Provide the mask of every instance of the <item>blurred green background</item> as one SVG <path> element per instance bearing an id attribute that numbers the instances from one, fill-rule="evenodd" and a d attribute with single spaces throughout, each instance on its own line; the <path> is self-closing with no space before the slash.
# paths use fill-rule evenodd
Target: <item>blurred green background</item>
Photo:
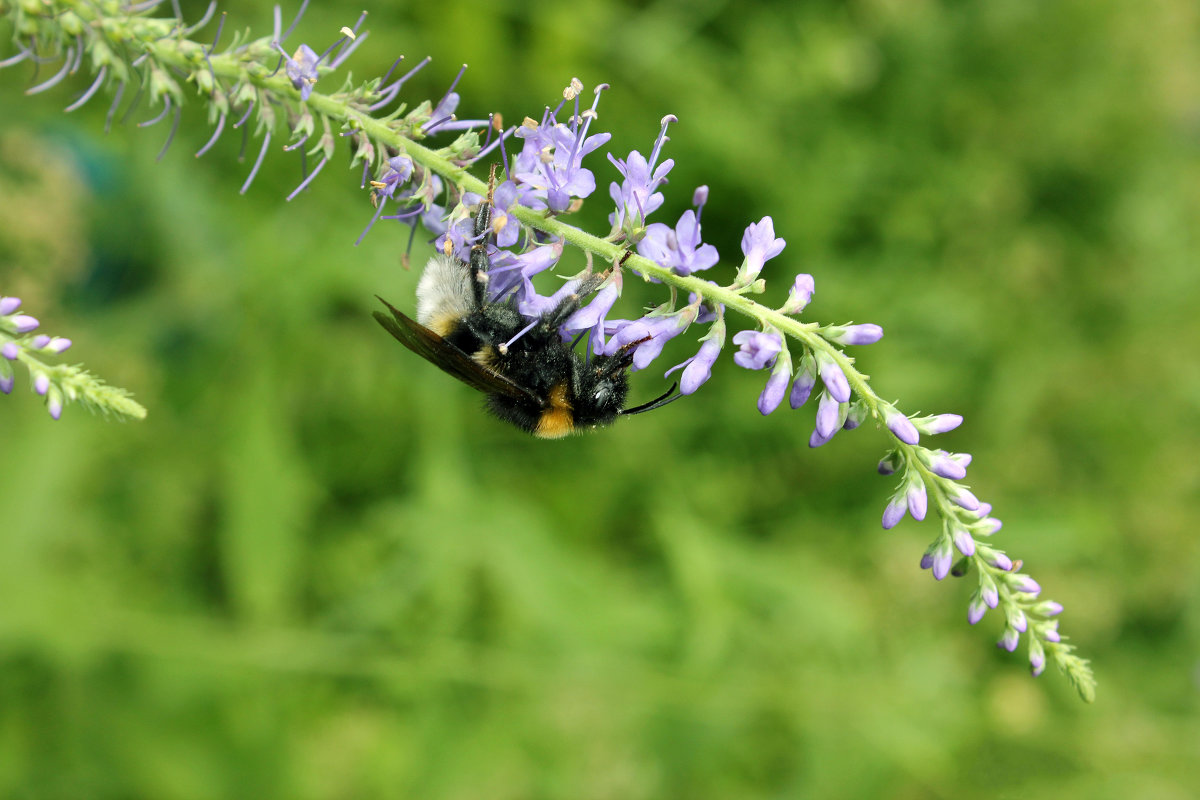
<path id="1" fill-rule="evenodd" d="M 305 195 L 282 202 L 301 177 L 298 157 L 275 149 L 246 197 L 236 133 L 199 161 L 191 156 L 209 138 L 202 107 L 189 105 L 176 144 L 155 164 L 167 126 L 102 128 L 110 94 L 64 117 L 88 77 L 28 99 L 29 65 L 0 71 L 0 288 L 23 297 L 46 331 L 77 341 L 68 356 L 135 394 L 150 411 L 145 423 L 110 424 L 72 407 L 54 424 L 24 379 L 0 407 L 0 797 L 579 798 L 1193 798 L 1200 792 L 1200 609 L 1197 265 L 1200 210 L 1200 10 L 1191 0 L 778 2 L 531 3 L 523 7 L 444 0 L 431 4 L 367 3 L 371 36 L 349 63 L 357 79 L 382 73 L 399 53 L 435 58 L 405 96 L 439 96 L 464 60 L 461 114 L 537 115 L 573 77 L 612 84 L 599 109 L 616 154 L 649 150 L 662 114 L 678 114 L 666 154 L 677 160 L 660 220 L 674 222 L 700 183 L 712 187 L 704 234 L 734 266 L 744 225 L 770 213 L 788 248 L 765 272 L 779 300 L 798 270 L 817 277 L 809 319 L 881 323 L 888 337 L 857 355 L 878 390 L 907 411 L 963 413 L 967 423 L 938 444 L 975 455 L 970 484 L 1007 524 L 997 538 L 1067 608 L 1061 625 L 1097 669 L 1098 703 L 1085 707 L 1057 672 L 1029 679 L 1024 655 L 997 651 L 998 618 L 966 626 L 969 582 L 936 583 L 916 565 L 936 526 L 908 521 L 886 534 L 878 522 L 892 484 L 873 471 L 887 440 L 870 426 L 810 451 L 811 408 L 761 417 L 753 406 L 765 375 L 734 368 L 728 353 L 703 391 L 664 410 L 564 442 L 537 442 L 484 416 L 478 396 L 398 346 L 369 318 L 375 292 L 411 309 L 417 273 L 401 267 L 408 229 L 383 223 L 353 248 L 372 210 L 355 174 L 329 166 Z M 291 42 L 322 48 L 359 10 L 315 1 Z M 636 401 L 662 391 L 661 370 L 695 352 L 690 334 L 633 383 Z M 227 30 L 270 31 L 269 5 L 226 1 Z M 579 218 L 603 230 L 612 165 L 594 156 L 599 189 Z M 660 295 L 632 281 L 620 308 L 629 316 Z"/>

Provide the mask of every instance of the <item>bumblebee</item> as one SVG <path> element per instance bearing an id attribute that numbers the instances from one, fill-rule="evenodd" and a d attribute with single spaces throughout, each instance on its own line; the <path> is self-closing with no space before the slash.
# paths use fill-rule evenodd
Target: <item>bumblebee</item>
<path id="1" fill-rule="evenodd" d="M 656 409 L 679 397 L 674 386 L 659 398 L 632 408 L 624 408 L 628 390 L 627 375 L 636 347 L 645 340 L 630 343 L 612 355 L 581 357 L 561 338 L 559 328 L 580 306 L 583 298 L 598 288 L 604 276 L 591 275 L 583 279 L 578 289 L 532 323 L 520 314 L 514 298 L 491 303 L 487 293 L 489 261 L 487 253 L 491 214 L 491 186 L 488 195 L 473 216 L 474 239 L 468 263 L 440 253 L 428 261 L 417 288 L 418 311 L 416 322 L 381 298 L 389 313 L 373 312 L 379 323 L 407 348 L 473 388 L 485 393 L 487 407 L 495 416 L 541 438 L 558 439 L 578 429 L 609 425 L 619 417 Z"/>

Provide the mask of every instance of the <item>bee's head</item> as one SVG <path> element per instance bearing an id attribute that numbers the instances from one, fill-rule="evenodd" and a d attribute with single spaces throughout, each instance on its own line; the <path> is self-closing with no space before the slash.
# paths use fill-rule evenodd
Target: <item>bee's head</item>
<path id="1" fill-rule="evenodd" d="M 584 368 L 575 402 L 574 412 L 576 424 L 583 426 L 604 425 L 611 424 L 623 410 L 628 388 L 626 371 L 630 360 L 620 354 L 615 356 L 597 356 Z"/>

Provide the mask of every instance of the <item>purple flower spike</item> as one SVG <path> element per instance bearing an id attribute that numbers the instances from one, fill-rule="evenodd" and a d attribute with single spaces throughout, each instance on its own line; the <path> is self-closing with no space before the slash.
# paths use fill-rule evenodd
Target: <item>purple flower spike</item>
<path id="1" fill-rule="evenodd" d="M 839 427 L 840 405 L 827 391 L 821 393 L 816 414 L 815 425 L 815 431 L 818 436 L 826 441 L 832 438 Z"/>
<path id="2" fill-rule="evenodd" d="M 7 316 L 15 312 L 21 306 L 21 299 L 16 297 L 0 297 L 0 316 Z"/>
<path id="3" fill-rule="evenodd" d="M 818 366 L 821 379 L 829 393 L 839 402 L 849 402 L 851 394 L 849 385 L 843 372 L 837 364 L 823 355 L 818 355 Z"/>
<path id="4" fill-rule="evenodd" d="M 737 282 L 742 285 L 748 285 L 758 277 L 766 261 L 778 255 L 786 245 L 785 240 L 775 237 L 772 217 L 766 216 L 757 223 L 751 223 L 745 230 L 742 240 L 742 250 L 745 256 L 745 261 L 737 277 Z"/>
<path id="5" fill-rule="evenodd" d="M 36 393 L 45 396 L 50 387 L 50 382 L 48 376 L 43 373 L 38 375 L 35 379 L 34 386 Z"/>
<path id="6" fill-rule="evenodd" d="M 825 330 L 825 336 L 828 340 L 841 345 L 868 345 L 878 342 L 883 336 L 883 330 L 880 326 L 873 324 L 858 324 L 845 326 L 833 326 Z"/>
<path id="7" fill-rule="evenodd" d="M 889 430 L 901 441 L 910 445 L 916 445 L 919 440 L 919 434 L 910 419 L 889 404 L 884 409 L 884 421 Z"/>
<path id="8" fill-rule="evenodd" d="M 18 358 L 20 350 L 18 345 L 14 342 L 9 341 L 5 343 L 0 349 L 0 355 L 9 360 L 14 360 Z"/>
<path id="9" fill-rule="evenodd" d="M 889 530 L 896 526 L 903 518 L 907 509 L 907 502 L 904 495 L 899 494 L 892 497 L 884 511 L 882 519 L 882 526 L 885 530 Z"/>
<path id="10" fill-rule="evenodd" d="M 21 314 L 10 317 L 10 321 L 15 328 L 16 332 L 21 333 L 25 333 L 36 329 L 39 325 L 38 320 L 32 316 Z"/>
<path id="11" fill-rule="evenodd" d="M 909 511 L 913 518 L 919 521 L 924 520 L 927 512 L 927 492 L 924 484 L 919 481 L 909 486 L 906 493 L 906 498 Z"/>
<path id="12" fill-rule="evenodd" d="M 968 608 L 968 618 L 969 624 L 974 625 L 978 623 L 984 616 L 988 606 L 983 602 L 982 598 L 977 595 L 970 602 Z"/>
<path id="13" fill-rule="evenodd" d="M 740 351 L 734 354 L 735 363 L 745 368 L 755 370 L 762 369 L 772 364 L 782 348 L 782 342 L 780 334 L 751 331 L 742 331 L 734 335 L 732 342 L 740 347 Z"/>
<path id="14" fill-rule="evenodd" d="M 313 49 L 305 44 L 300 45 L 293 56 L 289 57 L 276 41 L 275 46 L 284 57 L 285 61 L 285 71 L 294 88 L 300 92 L 302 100 L 306 101 L 309 97 L 318 78 L 317 65 L 319 61 L 319 57 Z"/>
<path id="15" fill-rule="evenodd" d="M 1000 639 L 997 643 L 997 646 L 1011 652 L 1015 651 L 1019 642 L 1019 633 L 1015 630 L 1011 628 L 1006 628 Z"/>
<path id="16" fill-rule="evenodd" d="M 809 304 L 815 291 L 815 282 L 812 275 L 806 274 L 797 275 L 791 288 L 787 300 L 780 310 L 783 314 L 798 314 Z"/>

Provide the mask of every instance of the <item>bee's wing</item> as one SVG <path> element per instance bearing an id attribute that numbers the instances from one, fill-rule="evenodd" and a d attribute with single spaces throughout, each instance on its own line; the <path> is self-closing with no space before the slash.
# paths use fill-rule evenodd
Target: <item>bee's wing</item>
<path id="1" fill-rule="evenodd" d="M 540 405 L 541 401 L 534 393 L 501 374 L 480 364 L 460 349 L 429 329 L 408 317 L 381 298 L 377 298 L 392 312 L 390 317 L 378 311 L 372 314 L 386 330 L 409 349 L 471 387 L 488 394 L 499 394 L 520 399 L 526 399 Z"/>

